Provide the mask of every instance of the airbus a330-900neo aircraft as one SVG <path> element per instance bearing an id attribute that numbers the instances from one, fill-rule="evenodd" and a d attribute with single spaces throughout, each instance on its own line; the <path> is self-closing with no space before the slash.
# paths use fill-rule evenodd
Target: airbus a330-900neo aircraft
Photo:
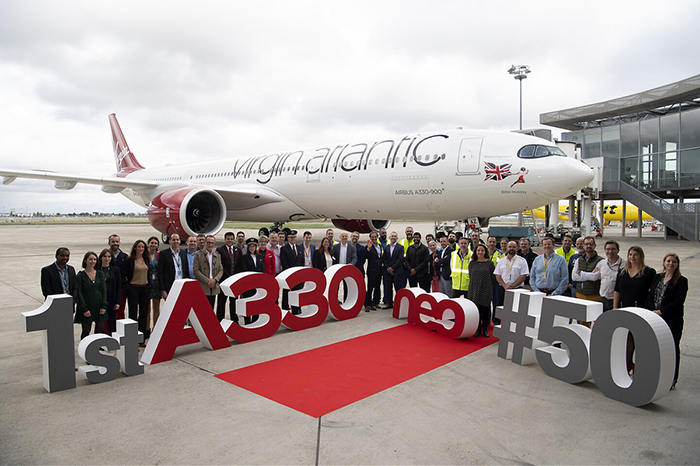
<path id="1" fill-rule="evenodd" d="M 186 236 L 218 233 L 226 220 L 282 223 L 310 219 L 330 219 L 339 228 L 367 233 L 388 226 L 391 220 L 431 221 L 450 219 L 484 218 L 518 212 L 562 199 L 588 184 L 593 178 L 593 171 L 580 161 L 569 158 L 550 141 L 517 133 L 461 130 L 422 133 L 374 141 L 338 144 L 252 156 L 244 156 L 151 168 L 144 168 L 129 149 L 115 115 L 111 113 L 110 120 L 117 174 L 107 177 L 81 176 L 44 171 L 0 169 L 4 185 L 21 178 L 53 179 L 57 189 L 71 189 L 78 183 L 101 185 L 104 192 L 121 194 L 146 208 L 151 224 L 166 237 L 176 233 Z"/>

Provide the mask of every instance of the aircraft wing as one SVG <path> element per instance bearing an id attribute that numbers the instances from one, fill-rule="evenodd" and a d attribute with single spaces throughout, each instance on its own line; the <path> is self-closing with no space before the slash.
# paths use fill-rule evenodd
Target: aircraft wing
<path id="1" fill-rule="evenodd" d="M 57 189 L 70 190 L 78 183 L 102 186 L 102 190 L 109 193 L 118 193 L 124 189 L 129 188 L 140 191 L 157 188 L 164 191 L 180 188 L 188 185 L 181 183 L 164 183 L 152 180 L 142 179 L 144 180 L 113 177 L 94 177 L 39 170 L 9 170 L 0 168 L 0 177 L 5 185 L 10 184 L 18 178 L 53 180 Z M 241 185 L 239 186 L 213 186 L 204 188 L 214 190 L 222 197 L 227 206 L 233 210 L 243 210 L 253 208 L 265 204 L 287 200 L 275 191 L 254 185 Z M 198 186 L 192 185 L 193 189 Z"/>
<path id="2" fill-rule="evenodd" d="M 126 188 L 141 189 L 158 187 L 160 183 L 150 180 L 138 180 L 114 177 L 94 177 L 62 173 L 40 170 L 8 170 L 0 168 L 0 176 L 4 185 L 10 184 L 18 178 L 53 180 L 57 189 L 62 189 L 66 190 L 71 189 L 78 183 L 98 185 L 102 186 L 104 191 L 112 192 L 116 193 Z"/>

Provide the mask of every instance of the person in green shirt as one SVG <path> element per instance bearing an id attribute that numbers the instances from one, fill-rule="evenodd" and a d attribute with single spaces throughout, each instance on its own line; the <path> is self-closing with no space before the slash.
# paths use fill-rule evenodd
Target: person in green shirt
<path id="1" fill-rule="evenodd" d="M 95 333 L 104 333 L 105 323 L 107 320 L 108 315 L 106 311 L 107 307 L 107 300 L 106 283 L 104 275 L 102 271 L 95 268 L 97 263 L 98 257 L 95 252 L 89 251 L 84 256 L 82 264 L 83 269 L 77 275 L 78 294 L 77 307 L 74 322 L 82 325 L 81 340 L 90 334 L 93 322 L 95 322 Z"/>

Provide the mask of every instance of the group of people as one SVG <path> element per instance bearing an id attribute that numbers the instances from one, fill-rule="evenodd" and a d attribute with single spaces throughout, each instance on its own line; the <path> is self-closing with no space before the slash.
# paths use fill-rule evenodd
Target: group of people
<path id="1" fill-rule="evenodd" d="M 564 295 L 603 303 L 603 312 L 626 307 L 634 307 L 646 309 L 662 317 L 670 329 L 674 339 L 676 355 L 676 364 L 674 378 L 671 389 L 675 388 L 678 378 L 680 358 L 680 343 L 683 327 L 684 304 L 688 290 L 688 280 L 680 273 L 680 259 L 676 253 L 669 253 L 664 256 L 660 273 L 645 264 L 645 255 L 641 246 L 630 246 L 625 259 L 619 256 L 620 246 L 615 240 L 607 240 L 604 246 L 605 258 L 596 253 L 596 243 L 593 237 L 578 238 L 574 249 L 573 239 L 568 235 L 563 238 L 562 246 L 554 251 L 554 239 L 544 238 L 542 245 L 545 252 L 533 262 L 530 272 L 530 283 L 533 290 L 543 292 L 549 295 Z M 634 374 L 634 338 L 629 334 L 627 344 L 627 367 L 630 374 Z M 590 326 L 589 322 L 579 322 L 584 325 Z"/>
<path id="2" fill-rule="evenodd" d="M 323 271 L 336 264 L 349 264 L 357 267 L 366 279 L 365 312 L 393 308 L 394 292 L 408 286 L 445 294 L 453 298 L 466 297 L 478 307 L 480 320 L 475 336 L 489 337 L 490 323 L 500 324 L 494 310 L 503 304 L 506 290 L 523 288 L 542 292 L 549 296 L 564 295 L 603 303 L 604 311 L 630 306 L 646 308 L 661 316 L 669 324 L 676 346 L 676 369 L 674 387 L 678 377 L 679 347 L 683 326 L 683 307 L 688 288 L 687 279 L 680 274 L 680 260 L 674 252 L 664 256 L 662 274 L 645 265 L 643 250 L 638 246 L 630 247 L 626 259 L 619 256 L 619 243 L 611 240 L 605 243 L 605 257 L 598 256 L 594 237 L 577 238 L 576 246 L 568 234 L 556 251 L 553 237 L 542 239 L 543 254 L 537 255 L 526 236 L 517 241 L 489 236 L 483 241 L 477 230 L 467 236 L 451 233 L 426 236 L 424 245 L 422 234 L 407 226 L 404 239 L 400 241 L 397 232 L 388 233 L 386 229 L 370 233 L 366 244 L 359 243 L 360 234 L 343 232 L 336 242 L 333 229 L 328 230 L 317 246 L 312 241 L 312 232 L 305 231 L 299 244 L 296 231 L 273 231 L 267 236 L 246 238 L 244 232 L 225 232 L 223 245 L 217 247 L 214 235 L 188 237 L 183 249 L 178 233 L 170 236 L 169 247 L 161 250 L 158 237 L 134 241 L 129 254 L 121 250 L 121 240 L 117 234 L 108 237 L 108 246 L 98 254 L 89 250 L 83 257 L 82 269 L 78 274 L 69 264 L 70 250 L 58 247 L 55 262 L 42 269 L 41 284 L 44 296 L 65 293 L 72 295 L 76 304 L 74 321 L 82 326 L 81 339 L 89 334 L 95 323 L 95 333 L 116 331 L 116 319 L 124 318 L 128 306 L 128 317 L 138 322 L 139 329 L 147 338 L 159 317 L 161 299 L 166 299 L 176 279 L 191 278 L 199 282 L 219 321 L 224 320 L 227 300 L 231 321 L 238 323 L 234 298 L 221 293 L 220 284 L 230 276 L 243 272 L 260 272 L 274 276 L 291 267 L 313 267 Z M 295 314 L 302 313 L 300 308 L 288 305 L 288 290 L 283 290 L 281 307 Z M 628 344 L 628 369 L 633 372 L 634 340 L 630 336 Z M 254 322 L 257 316 L 245 316 L 244 324 Z"/>

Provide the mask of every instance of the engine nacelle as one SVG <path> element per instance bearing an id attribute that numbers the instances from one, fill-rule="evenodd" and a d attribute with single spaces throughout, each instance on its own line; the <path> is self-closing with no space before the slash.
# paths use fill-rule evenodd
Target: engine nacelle
<path id="1" fill-rule="evenodd" d="M 175 233 L 179 234 L 183 242 L 189 236 L 195 236 L 199 234 L 217 234 L 223 226 L 226 219 L 226 206 L 222 197 L 215 191 L 203 188 L 189 187 L 184 187 L 167 191 L 159 195 L 152 200 L 147 212 L 150 223 L 158 230 L 166 235 L 170 236 Z"/>
<path id="2" fill-rule="evenodd" d="M 388 228 L 392 221 L 384 220 L 369 220 L 347 219 L 333 219 L 332 221 L 333 225 L 339 228 L 350 232 L 355 231 L 362 233 L 369 233 L 373 231 L 378 231 L 383 228 Z"/>

